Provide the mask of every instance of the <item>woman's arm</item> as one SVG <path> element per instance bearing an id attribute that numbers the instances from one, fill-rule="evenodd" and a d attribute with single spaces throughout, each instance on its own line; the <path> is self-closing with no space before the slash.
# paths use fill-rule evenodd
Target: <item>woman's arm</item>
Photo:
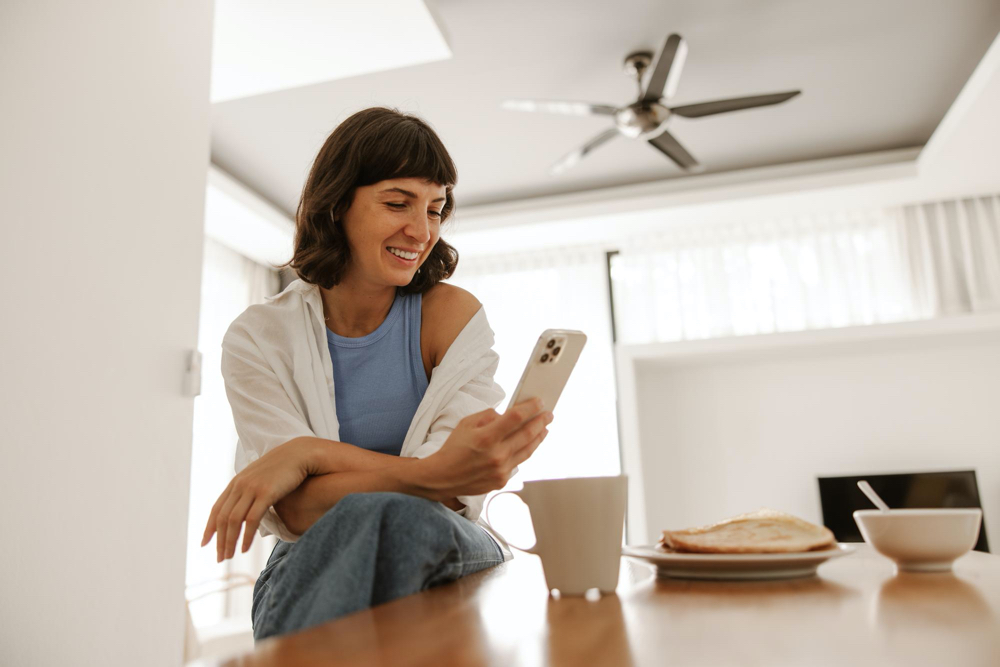
<path id="1" fill-rule="evenodd" d="M 311 470 L 313 475 L 324 475 L 334 473 L 369 471 L 381 469 L 399 461 L 401 457 L 372 451 L 348 443 L 315 437 L 301 436 L 288 442 L 303 442 L 311 452 Z"/>
<path id="2" fill-rule="evenodd" d="M 552 421 L 552 412 L 537 413 L 545 408 L 540 398 L 521 402 L 501 415 L 490 408 L 463 418 L 437 452 L 425 458 L 405 457 L 389 457 L 393 460 L 384 467 L 369 471 L 332 473 L 309 478 L 289 494 L 296 508 L 285 522 L 296 533 L 303 533 L 343 497 L 354 492 L 394 491 L 428 498 L 435 501 L 454 500 L 463 495 L 484 495 L 491 490 L 502 488 L 517 465 L 531 456 L 548 432 L 544 426 Z M 322 465 L 313 462 L 307 453 L 307 471 L 312 472 Z M 321 447 L 317 450 L 323 456 Z"/>
<path id="3" fill-rule="evenodd" d="M 455 498 L 441 499 L 426 491 L 417 474 L 419 459 L 375 452 L 348 443 L 305 436 L 289 442 L 303 441 L 311 451 L 310 476 L 294 491 L 275 504 L 274 509 L 290 531 L 300 535 L 347 494 L 357 492 L 396 491 L 438 500 L 451 509 L 459 512 L 465 505 Z"/>
<path id="4" fill-rule="evenodd" d="M 438 500 L 430 490 L 415 481 L 420 477 L 415 473 L 422 460 L 404 457 L 397 459 L 395 464 L 376 470 L 332 473 L 310 477 L 288 496 L 274 506 L 289 529 L 300 536 L 346 495 L 353 493 L 392 491 Z M 457 512 L 465 506 L 455 498 L 439 501 Z"/>

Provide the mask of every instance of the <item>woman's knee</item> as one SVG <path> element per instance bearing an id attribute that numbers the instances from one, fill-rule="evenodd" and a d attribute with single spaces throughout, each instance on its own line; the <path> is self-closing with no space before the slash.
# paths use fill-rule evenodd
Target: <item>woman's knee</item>
<path id="1" fill-rule="evenodd" d="M 443 506 L 431 500 L 397 492 L 361 492 L 346 495 L 317 521 L 316 525 L 338 523 L 355 526 L 370 524 L 385 524 L 384 517 L 392 518 L 392 523 L 398 525 L 402 518 L 404 524 L 409 521 L 421 522 L 441 517 Z"/>
<path id="2" fill-rule="evenodd" d="M 325 554 L 366 554 L 384 570 L 393 571 L 400 568 L 384 565 L 389 562 L 404 561 L 407 568 L 421 573 L 427 567 L 434 567 L 449 554 L 458 552 L 458 545 L 454 526 L 445 514 L 450 511 L 439 503 L 422 498 L 394 492 L 367 492 L 347 495 L 311 526 L 296 547 L 299 559 L 313 559 L 317 552 Z"/>
<path id="3" fill-rule="evenodd" d="M 408 513 L 416 514 L 421 513 L 435 512 L 438 503 L 424 498 L 397 492 L 363 492 L 349 494 L 340 500 L 333 509 L 342 508 L 342 512 L 368 515 L 377 513 L 387 510 L 392 510 L 393 514 Z"/>

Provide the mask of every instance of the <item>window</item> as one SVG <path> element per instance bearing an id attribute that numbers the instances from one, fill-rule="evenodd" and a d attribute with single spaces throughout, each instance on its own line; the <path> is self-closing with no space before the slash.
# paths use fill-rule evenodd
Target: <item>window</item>
<path id="1" fill-rule="evenodd" d="M 611 270 L 619 343 L 647 343 L 850 326 L 919 319 L 996 309 L 1000 302 L 1000 197 L 993 195 L 859 211 L 809 215 L 778 220 L 689 225 L 626 242 L 612 261 Z"/>
<path id="2" fill-rule="evenodd" d="M 618 442 L 612 343 L 605 254 L 601 249 L 547 250 L 548 251 L 488 258 L 463 257 L 450 282 L 470 291 L 483 305 L 496 340 L 494 348 L 501 357 L 495 379 L 507 394 L 497 411 L 504 412 L 538 336 L 547 328 L 578 329 L 587 334 L 587 343 L 558 404 L 548 437 L 506 485 L 505 490 L 519 489 L 528 480 L 574 477 L 619 475 L 621 471 Z M 509 495 L 490 506 L 490 521 L 503 536 L 521 546 L 530 546 L 534 538 L 527 508 Z M 498 492 L 490 492 L 488 500 Z"/>
<path id="3" fill-rule="evenodd" d="M 240 553 L 239 541 L 234 558 L 216 563 L 215 539 L 204 547 L 200 546 L 204 529 L 213 505 L 234 475 L 234 460 L 237 437 L 221 373 L 221 340 L 232 321 L 250 305 L 278 292 L 280 284 L 278 273 L 252 261 L 206 237 L 204 248 L 198 346 L 203 355 L 201 394 L 195 398 L 186 582 L 189 587 L 240 571 L 254 577 L 263 569 L 276 541 L 274 535 L 263 538 L 256 534 L 249 552 Z M 249 623 L 253 589 L 242 587 L 230 592 L 207 596 L 191 603 L 191 616 L 196 627 L 201 628 L 217 624 L 227 618 L 236 618 Z"/>
<path id="4" fill-rule="evenodd" d="M 894 219 L 883 210 L 862 213 L 762 222 L 684 227 L 627 243 L 613 259 L 611 269 L 619 342 L 644 343 L 767 333 L 897 321 L 918 318 Z"/>

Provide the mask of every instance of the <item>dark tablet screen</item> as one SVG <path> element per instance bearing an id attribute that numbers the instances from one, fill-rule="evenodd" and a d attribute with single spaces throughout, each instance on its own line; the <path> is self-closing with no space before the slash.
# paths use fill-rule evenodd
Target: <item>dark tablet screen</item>
<path id="1" fill-rule="evenodd" d="M 862 537 L 852 515 L 855 510 L 875 508 L 856 485 L 859 480 L 866 479 L 879 496 L 892 508 L 957 508 L 982 507 L 974 470 L 951 472 L 937 472 L 825 477 L 818 478 L 823 519 L 824 524 L 833 532 L 837 540 L 843 542 L 862 542 Z M 988 552 L 985 522 L 981 527 L 975 550 Z"/>

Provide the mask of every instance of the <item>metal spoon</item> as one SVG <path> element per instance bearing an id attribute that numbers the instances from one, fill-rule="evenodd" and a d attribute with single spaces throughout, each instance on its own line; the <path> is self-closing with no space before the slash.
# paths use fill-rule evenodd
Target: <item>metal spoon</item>
<path id="1" fill-rule="evenodd" d="M 890 508 L 888 506 L 878 495 L 872 488 L 866 480 L 861 480 L 857 482 L 859 488 L 873 504 L 874 504 L 883 512 L 888 512 Z"/>

